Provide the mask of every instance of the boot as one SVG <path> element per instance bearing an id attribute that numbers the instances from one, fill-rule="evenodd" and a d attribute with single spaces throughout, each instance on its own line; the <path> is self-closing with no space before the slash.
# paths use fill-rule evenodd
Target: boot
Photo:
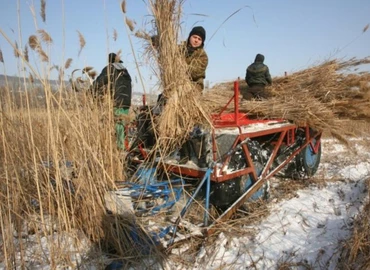
<path id="1" fill-rule="evenodd" d="M 180 153 L 180 157 L 179 164 L 186 164 L 189 160 L 190 155 L 189 150 L 188 144 L 186 141 L 182 146 L 179 151 Z"/>

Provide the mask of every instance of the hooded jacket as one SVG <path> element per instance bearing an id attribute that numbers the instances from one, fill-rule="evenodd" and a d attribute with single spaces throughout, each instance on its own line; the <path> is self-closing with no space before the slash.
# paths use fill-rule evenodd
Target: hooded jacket
<path id="1" fill-rule="evenodd" d="M 131 107 L 132 88 L 131 81 L 131 77 L 127 69 L 123 66 L 122 61 L 116 62 L 116 56 L 113 52 L 108 56 L 109 63 L 102 71 L 95 81 L 92 88 L 95 96 L 104 94 L 102 91 L 103 86 L 108 86 L 112 96 L 114 100 L 114 107 L 119 108 L 123 108 L 127 109 Z"/>
<path id="2" fill-rule="evenodd" d="M 255 60 L 253 64 L 249 65 L 246 71 L 245 81 L 247 82 L 248 86 L 252 87 L 255 86 L 266 86 L 272 84 L 272 81 L 269 69 L 264 63 L 264 56 L 261 54 L 257 54 L 255 58 Z"/>

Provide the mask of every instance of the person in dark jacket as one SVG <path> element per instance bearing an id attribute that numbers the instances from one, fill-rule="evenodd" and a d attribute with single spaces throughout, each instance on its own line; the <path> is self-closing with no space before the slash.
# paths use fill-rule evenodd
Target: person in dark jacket
<path id="1" fill-rule="evenodd" d="M 125 123 L 124 121 L 125 115 L 128 115 L 131 104 L 132 90 L 131 77 L 127 69 L 123 66 L 122 61 L 118 59 L 117 55 L 114 53 L 110 53 L 108 56 L 108 65 L 102 70 L 101 74 L 97 77 L 92 86 L 91 89 L 92 92 L 95 97 L 100 96 L 107 94 L 106 91 L 109 91 L 113 101 L 115 121 L 115 126 L 117 141 L 117 145 L 120 149 L 124 149 L 125 131 Z"/>
<path id="2" fill-rule="evenodd" d="M 261 54 L 257 54 L 253 63 L 247 67 L 246 73 L 245 80 L 248 85 L 248 89 L 243 93 L 243 98 L 248 100 L 255 99 L 268 98 L 269 96 L 268 92 L 266 92 L 265 87 L 272 84 L 272 81 L 268 66 L 264 64 L 265 57 Z"/>

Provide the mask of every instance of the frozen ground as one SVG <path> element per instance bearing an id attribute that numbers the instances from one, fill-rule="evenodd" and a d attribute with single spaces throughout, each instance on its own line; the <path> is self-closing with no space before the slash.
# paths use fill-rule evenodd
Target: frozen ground
<path id="1" fill-rule="evenodd" d="M 269 203 L 270 215 L 252 228 L 257 232 L 244 237 L 232 237 L 220 234 L 215 245 L 209 248 L 202 248 L 198 254 L 193 269 L 275 269 L 280 265 L 290 265 L 296 267 L 293 269 L 336 269 L 341 242 L 350 237 L 352 221 L 367 199 L 367 189 L 364 182 L 370 177 L 370 154 L 364 141 L 353 141 L 357 152 L 352 152 L 335 141 L 335 140 L 323 140 L 322 157 L 322 162 L 315 178 L 322 178 L 327 180 L 325 185 L 313 185 L 308 188 L 299 191 L 294 198 L 274 203 L 274 199 Z M 170 262 L 167 269 L 189 269 L 189 265 L 185 267 Z"/>
<path id="2" fill-rule="evenodd" d="M 365 140 L 353 140 L 357 152 L 352 152 L 338 143 L 334 140 L 324 139 L 322 146 L 322 159 L 316 179 L 325 179 L 325 182 L 313 181 L 312 185 L 298 191 L 296 196 L 290 199 L 278 199 L 272 197 L 268 205 L 270 214 L 259 222 L 253 225 L 249 234 L 235 236 L 225 233 L 221 233 L 212 245 L 201 248 L 194 257 L 194 262 L 191 266 L 182 264 L 177 261 L 166 261 L 165 269 L 274 269 L 283 265 L 294 265 L 294 269 L 336 269 L 341 243 L 350 236 L 352 221 L 368 198 L 365 182 L 370 176 L 370 153 Z M 102 269 L 91 261 L 88 266 L 81 262 L 83 258 L 91 247 L 87 241 L 81 241 L 80 245 L 76 248 L 67 235 L 60 234 L 39 239 L 27 237 L 27 252 L 23 255 L 26 260 L 27 269 Z M 67 260 L 68 264 L 52 266 L 49 260 L 52 253 L 69 250 L 71 255 Z M 52 244 L 58 238 L 60 250 L 51 250 Z M 0 269 L 5 269 L 4 265 L 0 261 Z"/>

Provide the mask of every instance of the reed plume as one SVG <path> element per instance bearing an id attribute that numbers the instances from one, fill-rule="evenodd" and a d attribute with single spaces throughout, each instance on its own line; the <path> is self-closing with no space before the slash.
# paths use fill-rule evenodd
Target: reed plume
<path id="1" fill-rule="evenodd" d="M 28 43 L 32 50 L 36 50 L 40 47 L 40 43 L 36 35 L 31 35 L 29 38 Z"/>
<path id="2" fill-rule="evenodd" d="M 87 73 L 89 76 L 90 77 L 93 79 L 96 77 L 97 73 L 97 72 L 93 70 L 91 71 L 90 71 Z"/>
<path id="3" fill-rule="evenodd" d="M 45 30 L 41 29 L 40 28 L 37 32 L 40 34 L 41 38 L 42 41 L 49 45 L 52 43 L 53 43 L 53 39 L 51 37 Z"/>
<path id="4" fill-rule="evenodd" d="M 40 15 L 44 23 L 45 21 L 46 23 L 46 2 L 45 0 L 41 0 L 41 6 Z"/>
<path id="5" fill-rule="evenodd" d="M 82 35 L 80 31 L 77 30 L 78 35 L 79 39 L 79 43 L 80 47 L 78 54 L 78 56 L 79 56 L 83 48 L 85 47 L 86 43 L 84 36 Z"/>
<path id="6" fill-rule="evenodd" d="M 363 29 L 362 33 L 363 31 L 363 33 L 367 31 L 369 27 L 369 24 L 367 24 Z"/>
<path id="7" fill-rule="evenodd" d="M 65 63 L 64 68 L 67 69 L 71 66 L 72 60 L 73 62 L 72 58 L 68 58 Z"/>
<path id="8" fill-rule="evenodd" d="M 134 27 L 135 23 L 135 22 L 131 20 L 126 17 L 125 21 L 131 32 L 134 31 L 135 25 Z"/>
<path id="9" fill-rule="evenodd" d="M 25 45 L 24 52 L 23 51 L 24 57 L 24 58 L 28 63 L 29 61 L 29 53 L 27 45 Z"/>
<path id="10" fill-rule="evenodd" d="M 2 51 L 0 48 L 0 62 L 4 63 L 4 60 Z"/>
<path id="11" fill-rule="evenodd" d="M 121 2 L 121 9 L 123 13 L 126 13 L 126 1 L 124 0 Z"/>
<path id="12" fill-rule="evenodd" d="M 122 51 L 121 49 L 118 51 L 117 51 L 115 59 L 115 62 L 120 62 L 121 61 L 121 57 Z"/>
<path id="13" fill-rule="evenodd" d="M 83 68 L 82 71 L 83 72 L 88 72 L 94 69 L 92 68 L 94 67 L 88 66 L 87 66 Z"/>

